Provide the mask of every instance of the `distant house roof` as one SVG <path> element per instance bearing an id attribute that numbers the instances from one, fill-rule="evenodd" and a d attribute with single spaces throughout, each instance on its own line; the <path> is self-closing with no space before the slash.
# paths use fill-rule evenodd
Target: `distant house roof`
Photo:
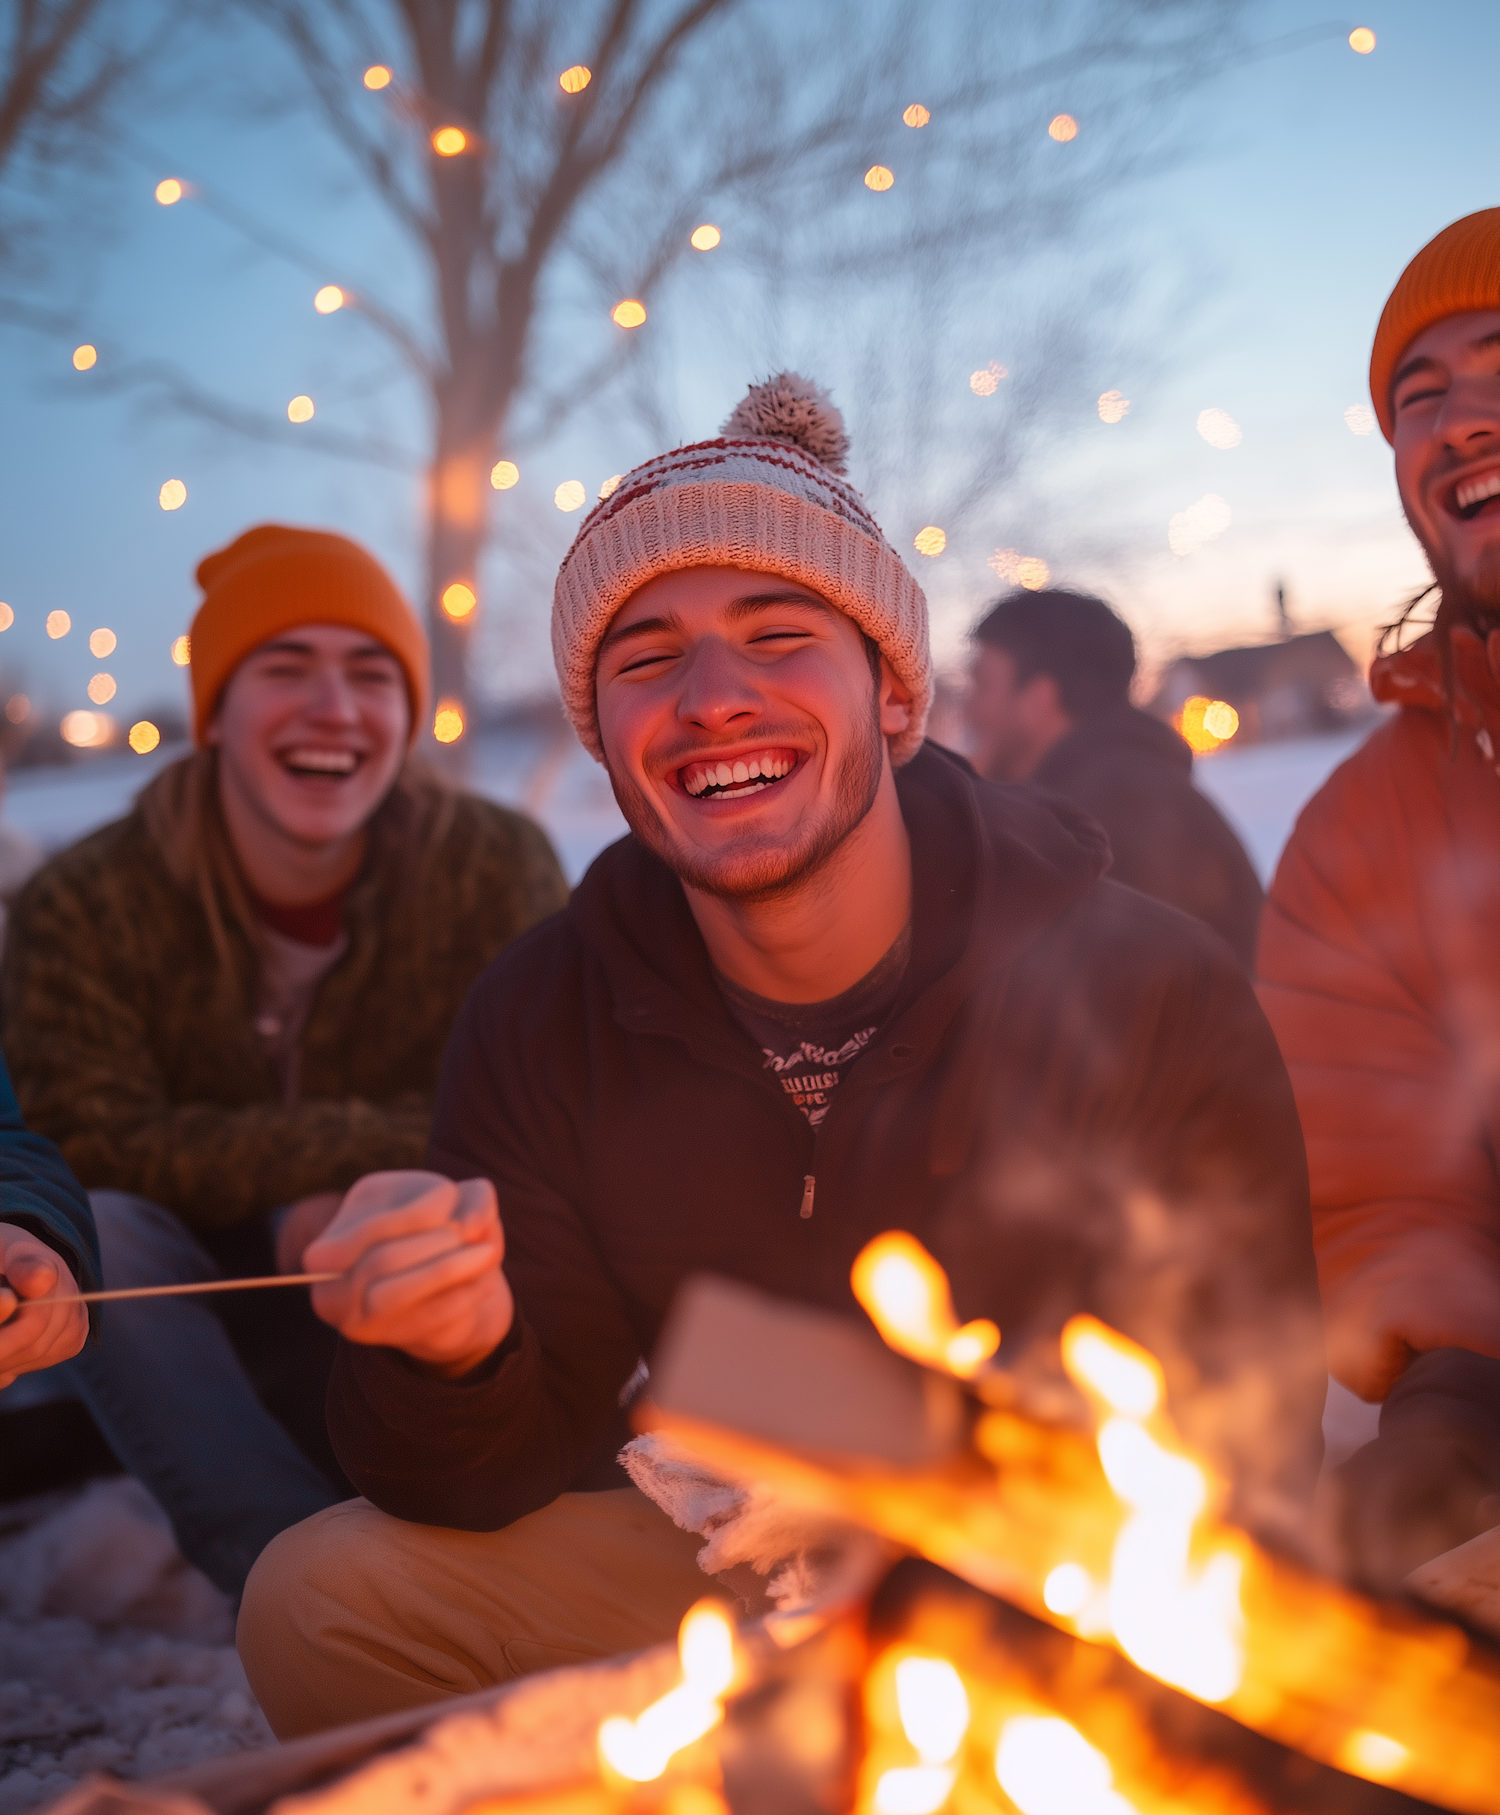
<path id="1" fill-rule="evenodd" d="M 1177 658 L 1167 668 L 1149 708 L 1164 719 L 1175 716 L 1189 697 L 1199 695 L 1228 702 L 1239 713 L 1241 741 L 1252 742 L 1338 730 L 1367 715 L 1373 708 L 1364 678 L 1351 657 L 1331 631 L 1318 631 L 1258 645 Z"/>

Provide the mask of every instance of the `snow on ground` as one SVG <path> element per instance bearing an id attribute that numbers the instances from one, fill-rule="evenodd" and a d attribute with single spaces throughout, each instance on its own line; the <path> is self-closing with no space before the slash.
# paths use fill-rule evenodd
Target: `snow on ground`
<path id="1" fill-rule="evenodd" d="M 164 1518 L 142 1486 L 125 1477 L 0 1508 L 0 1815 L 14 1815 L 52 1801 L 93 1771 L 107 1770 L 126 1778 L 151 1777 L 218 1754 L 272 1744 L 271 1734 L 249 1690 L 233 1646 L 233 1619 L 228 1599 L 179 1556 Z"/>
<path id="2" fill-rule="evenodd" d="M 233 1651 L 231 1610 L 223 1596 L 177 1554 L 165 1521 L 145 1491 L 130 1480 L 118 1479 L 0 1509 L 0 1815 L 14 1815 L 51 1801 L 92 1770 L 107 1769 L 125 1777 L 149 1777 L 219 1753 L 272 1743 Z M 571 882 L 624 827 L 603 772 L 567 734 L 544 727 L 485 730 L 474 739 L 471 785 L 488 796 L 531 812 L 548 829 Z M 1267 880 L 1302 805 L 1361 739 L 1350 735 L 1223 751 L 1197 765 L 1198 782 L 1234 825 Z M 135 793 L 177 750 L 142 758 L 105 758 L 73 769 L 17 771 L 6 790 L 5 817 L 51 852 L 127 812 Z M 1375 1410 L 1334 1385 L 1325 1419 L 1331 1462 L 1373 1437 Z"/>

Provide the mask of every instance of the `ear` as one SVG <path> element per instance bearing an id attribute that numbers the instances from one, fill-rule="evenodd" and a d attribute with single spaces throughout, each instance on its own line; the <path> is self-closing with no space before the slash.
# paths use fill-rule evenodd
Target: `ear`
<path id="1" fill-rule="evenodd" d="M 885 737 L 900 735 L 910 727 L 912 720 L 912 699 L 910 690 L 895 674 L 888 659 L 882 655 L 880 677 L 880 730 Z"/>

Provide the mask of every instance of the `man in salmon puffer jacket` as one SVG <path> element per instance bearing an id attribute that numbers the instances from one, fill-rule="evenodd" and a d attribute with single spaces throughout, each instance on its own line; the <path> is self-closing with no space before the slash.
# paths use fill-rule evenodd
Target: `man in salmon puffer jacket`
<path id="1" fill-rule="evenodd" d="M 1363 1571 L 1385 1582 L 1500 1520 L 1500 1116 L 1500 207 L 1452 223 L 1416 256 L 1398 281 L 1378 324 L 1370 370 L 1372 403 L 1389 442 L 1403 509 L 1430 562 L 1440 603 L 1429 633 L 1376 659 L 1369 678 L 1376 698 L 1400 707 L 1309 803 L 1284 854 L 1263 918 L 1259 957 L 1261 996 L 1293 1078 L 1307 1142 L 1318 1261 L 1332 1372 L 1366 1401 L 1382 1401 L 1379 1437 L 1339 1470 L 1342 1528 Z"/>

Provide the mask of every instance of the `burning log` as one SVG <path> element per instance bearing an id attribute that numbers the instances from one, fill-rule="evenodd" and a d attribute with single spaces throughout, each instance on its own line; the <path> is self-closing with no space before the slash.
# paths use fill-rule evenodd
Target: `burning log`
<path id="1" fill-rule="evenodd" d="M 953 1368 L 948 1346 L 960 1332 L 933 1280 L 907 1277 L 895 1305 L 867 1304 L 894 1345 L 951 1360 L 946 1375 L 906 1363 L 843 1321 L 812 1309 L 771 1303 L 741 1286 L 704 1278 L 683 1291 L 638 1418 L 729 1476 L 773 1483 L 789 1500 L 866 1526 L 1066 1632 L 1117 1646 L 1151 1674 L 1317 1762 L 1469 1815 L 1500 1815 L 1500 1657 L 1459 1629 L 1403 1603 L 1364 1597 L 1216 1522 L 1207 1472 L 1183 1452 L 1164 1416 L 1159 1368 L 1147 1353 L 1087 1318 L 1064 1330 L 1062 1363 L 1097 1415 L 1091 1432 L 1065 1406 L 1025 1407 L 1017 1382 L 983 1375 L 984 1361 Z M 980 1390 L 961 1405 L 955 1374 Z M 913 1306 L 935 1320 L 914 1335 Z M 860 1451 L 849 1433 L 878 1430 Z"/>

